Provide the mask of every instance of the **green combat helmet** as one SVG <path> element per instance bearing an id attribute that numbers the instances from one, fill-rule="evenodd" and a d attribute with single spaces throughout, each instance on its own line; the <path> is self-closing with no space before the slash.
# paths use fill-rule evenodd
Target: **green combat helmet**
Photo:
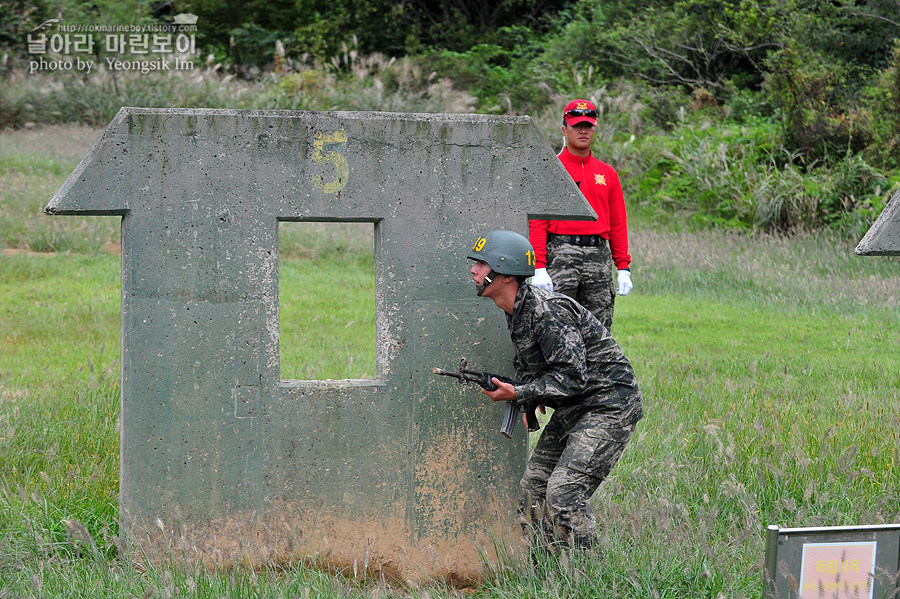
<path id="1" fill-rule="evenodd" d="M 477 288 L 479 297 L 497 274 L 527 277 L 533 276 L 535 272 L 535 260 L 533 248 L 527 238 L 513 231 L 501 230 L 493 230 L 478 238 L 467 257 L 473 260 L 486 262 L 491 269 L 483 284 Z"/>

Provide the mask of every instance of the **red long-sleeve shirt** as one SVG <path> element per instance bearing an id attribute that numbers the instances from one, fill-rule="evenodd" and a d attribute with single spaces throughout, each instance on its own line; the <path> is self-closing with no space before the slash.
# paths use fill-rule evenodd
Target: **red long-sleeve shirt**
<path id="1" fill-rule="evenodd" d="M 609 240 L 612 259 L 617 269 L 628 268 L 631 260 L 628 250 L 627 218 L 622 189 L 617 173 L 614 168 L 594 157 L 592 153 L 586 159 L 571 153 L 564 147 L 558 157 L 598 216 L 596 221 L 529 220 L 529 238 L 535 252 L 536 268 L 546 268 L 546 258 L 547 234 L 552 233 L 564 235 L 599 235 Z"/>

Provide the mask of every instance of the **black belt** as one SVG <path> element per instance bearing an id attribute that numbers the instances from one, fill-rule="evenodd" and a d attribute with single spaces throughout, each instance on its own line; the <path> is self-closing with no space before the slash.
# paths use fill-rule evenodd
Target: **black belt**
<path id="1" fill-rule="evenodd" d="M 599 246 L 604 245 L 608 242 L 605 238 L 599 235 L 562 235 L 550 233 L 549 236 L 550 240 L 557 239 L 564 243 L 581 246 Z"/>

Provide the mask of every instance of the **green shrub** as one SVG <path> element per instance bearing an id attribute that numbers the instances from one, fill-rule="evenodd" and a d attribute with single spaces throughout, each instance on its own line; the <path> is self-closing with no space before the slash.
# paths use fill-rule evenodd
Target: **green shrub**
<path id="1" fill-rule="evenodd" d="M 788 47 L 769 57 L 770 71 L 763 86 L 781 112 L 783 143 L 788 150 L 799 152 L 807 165 L 822 161 L 828 162 L 843 155 L 848 149 L 856 153 L 864 150 L 872 142 L 871 117 L 868 111 L 849 103 L 845 95 L 848 90 L 846 83 L 854 69 L 852 65 L 828 63 L 823 55 L 807 48 Z"/>
<path id="2" fill-rule="evenodd" d="M 791 162 L 780 168 L 776 165 L 763 175 L 751 193 L 753 209 L 752 216 L 752 224 L 763 231 L 782 232 L 800 228 L 814 228 L 819 216 L 819 203 L 816 195 L 809 193 L 803 173 Z"/>
<path id="3" fill-rule="evenodd" d="M 484 113 L 503 114 L 530 114 L 550 101 L 549 89 L 534 78 L 527 67 L 528 58 L 522 58 L 495 44 L 479 44 L 464 52 L 454 52 L 447 50 L 433 51 L 414 58 L 425 70 L 435 72 L 438 76 L 451 80 L 455 88 L 468 90 L 477 100 L 477 110 Z"/>
<path id="4" fill-rule="evenodd" d="M 894 44 L 889 65 L 880 74 L 873 85 L 867 88 L 864 93 L 864 102 L 872 111 L 872 126 L 874 138 L 866 153 L 875 165 L 888 169 L 900 169 L 900 38 Z"/>
<path id="5" fill-rule="evenodd" d="M 3 108 L 0 124 L 9 127 L 23 127 L 26 123 L 41 124 L 54 124 L 74 122 L 95 127 L 105 127 L 122 106 L 151 107 L 215 107 L 244 108 L 253 102 L 253 94 L 247 93 L 254 85 L 236 80 L 231 76 L 222 76 L 212 69 L 142 73 L 130 71 L 110 71 L 101 64 L 86 78 L 70 72 L 46 73 L 8 77 L 0 88 L 0 104 Z"/>
<path id="6" fill-rule="evenodd" d="M 19 126 L 31 120 L 27 93 L 24 86 L 14 82 L 19 77 L 10 77 L 4 79 L 0 88 L 0 129 L 15 127 Z"/>
<path id="7" fill-rule="evenodd" d="M 775 126 L 760 123 L 756 128 L 733 126 L 722 129 L 712 129 L 705 120 L 679 129 L 677 136 L 660 137 L 645 141 L 641 146 L 644 173 L 638 187 L 638 194 L 644 201 L 664 206 L 667 210 L 692 213 L 696 223 L 715 223 L 741 227 L 753 226 L 759 198 L 756 190 L 762 185 L 767 171 L 765 167 L 777 143 Z"/>

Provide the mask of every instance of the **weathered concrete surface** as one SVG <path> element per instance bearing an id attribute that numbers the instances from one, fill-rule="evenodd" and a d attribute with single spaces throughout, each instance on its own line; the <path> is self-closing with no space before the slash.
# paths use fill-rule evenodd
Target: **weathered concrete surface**
<path id="1" fill-rule="evenodd" d="M 898 189 L 879 216 L 861 240 L 855 251 L 857 255 L 900 255 L 900 189 Z"/>
<path id="2" fill-rule="evenodd" d="M 491 555 L 495 534 L 503 546 L 510 507 L 527 450 L 522 426 L 511 442 L 497 433 L 503 411 L 473 390 L 431 375 L 432 366 L 453 367 L 463 355 L 475 366 L 509 373 L 512 355 L 504 319 L 492 302 L 475 297 L 465 256 L 477 233 L 500 227 L 527 233 L 527 218 L 596 218 L 530 118 L 418 114 L 150 109 L 123 108 L 45 209 L 48 214 L 122 215 L 122 340 L 120 520 L 129 543 L 141 551 L 221 563 L 251 563 L 313 555 L 327 565 L 414 581 L 437 576 L 456 581 L 477 580 L 483 568 L 479 548 Z M 280 379 L 278 289 L 278 221 L 371 221 L 375 233 L 377 377 L 373 380 L 310 381 Z"/>

